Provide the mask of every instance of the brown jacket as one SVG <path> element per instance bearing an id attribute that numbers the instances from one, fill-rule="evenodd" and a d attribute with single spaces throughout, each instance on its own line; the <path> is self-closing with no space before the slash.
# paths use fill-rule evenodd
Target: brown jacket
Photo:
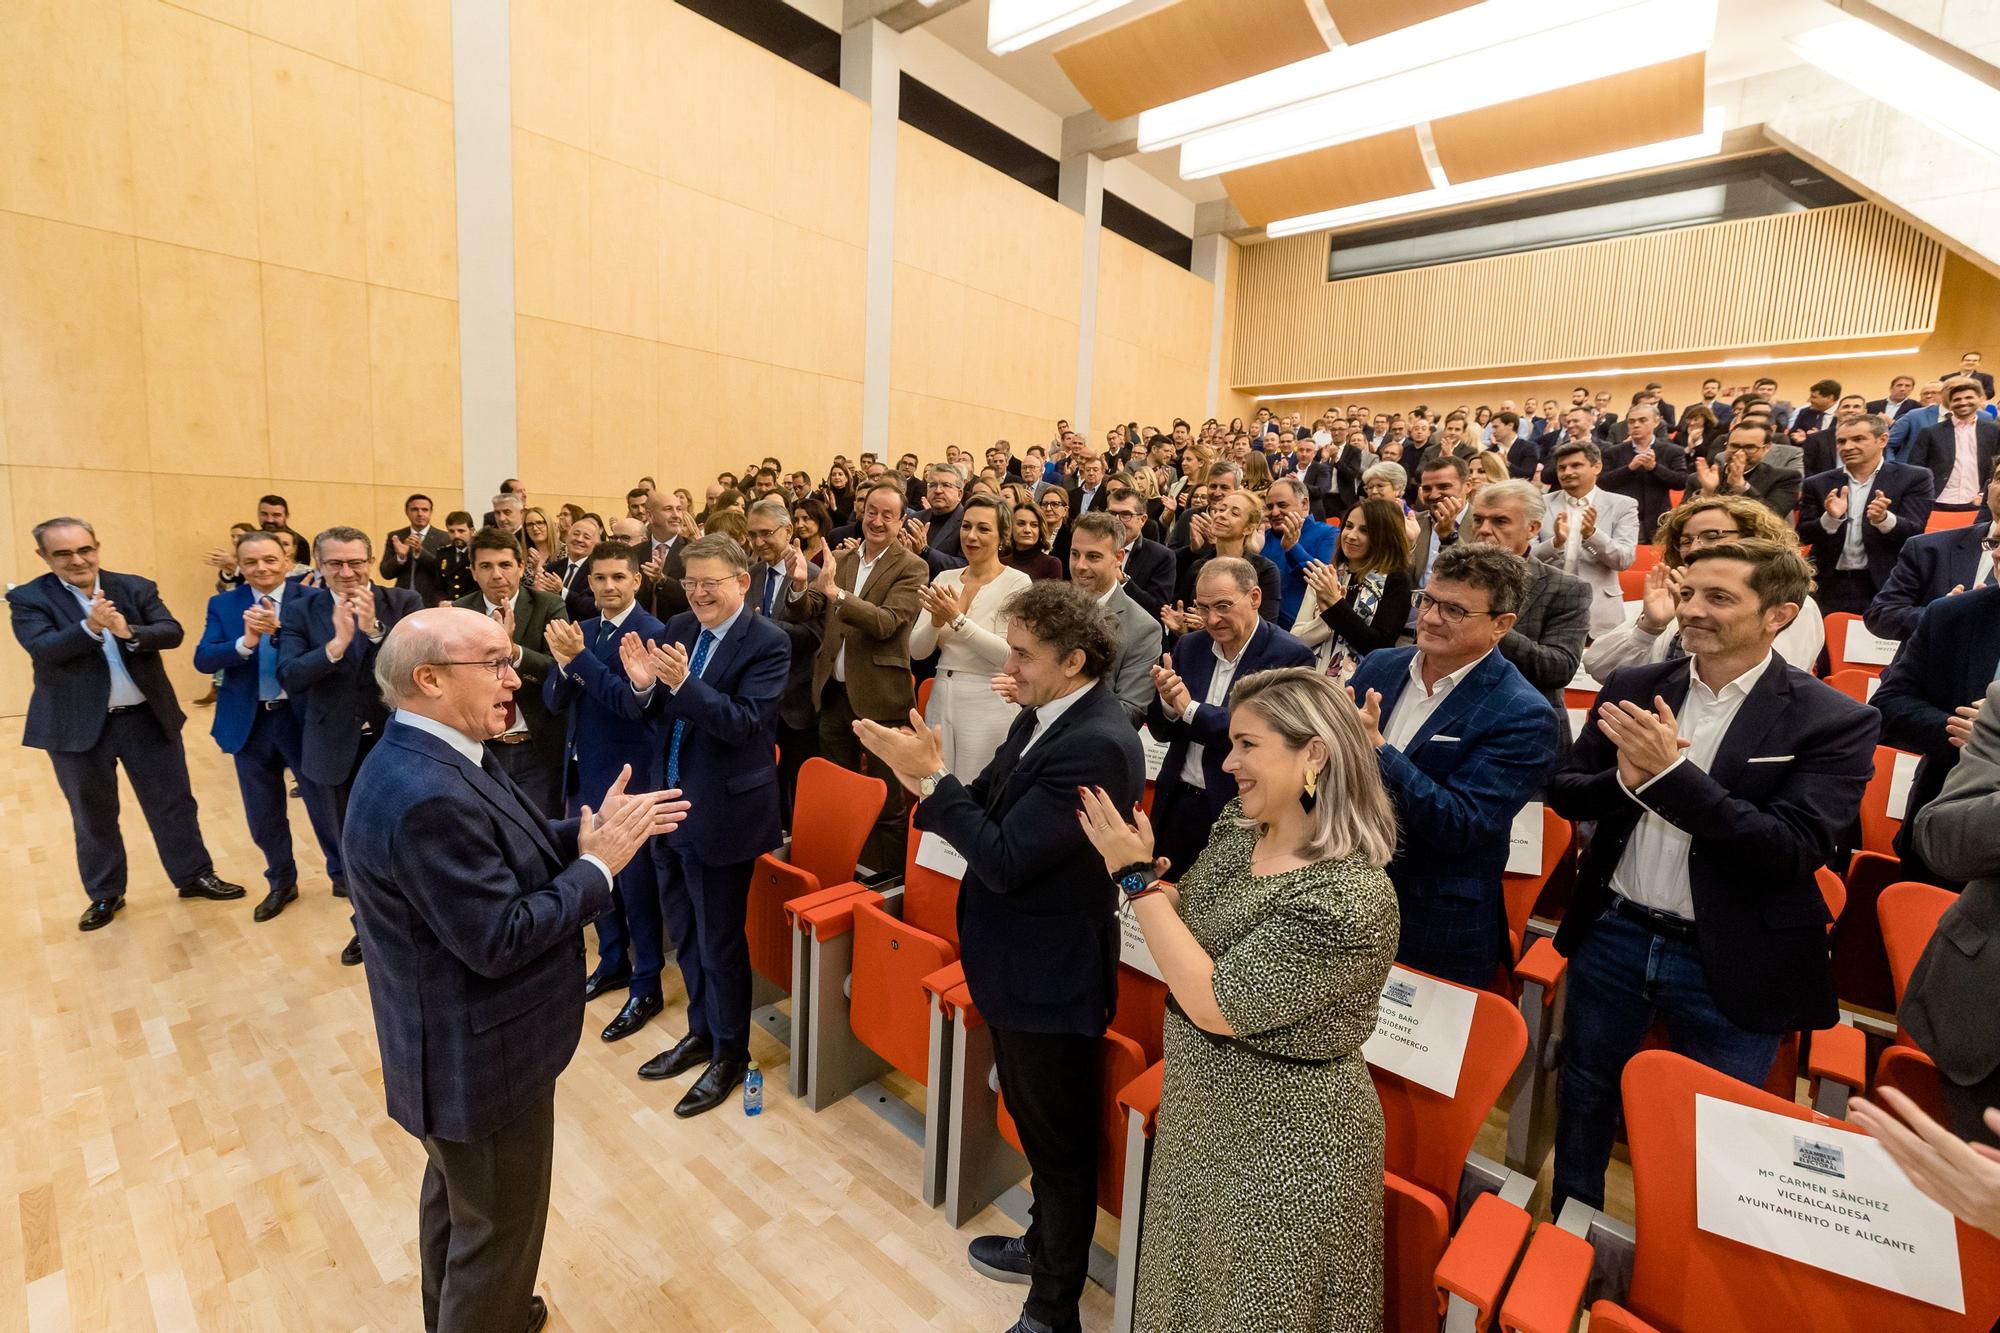
<path id="1" fill-rule="evenodd" d="M 851 594 L 837 603 L 810 587 L 800 599 L 782 601 L 784 618 L 802 621 L 824 619 L 825 633 L 813 666 L 812 698 L 817 702 L 834 673 L 834 665 L 844 646 L 846 686 L 855 715 L 889 724 L 905 724 L 915 703 L 908 643 L 911 627 L 920 609 L 920 590 L 930 580 L 926 561 L 899 544 L 892 544 L 874 566 L 865 588 L 853 590 L 861 555 L 858 547 L 836 558 L 835 582 Z"/>

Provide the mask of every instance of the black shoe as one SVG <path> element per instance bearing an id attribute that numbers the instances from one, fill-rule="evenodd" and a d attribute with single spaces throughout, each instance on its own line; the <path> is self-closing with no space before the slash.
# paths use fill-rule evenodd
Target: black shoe
<path id="1" fill-rule="evenodd" d="M 1057 1326 L 1045 1323 L 1028 1315 L 1024 1311 L 1015 1324 L 1011 1326 L 1007 1333 L 1058 1333 Z M 1068 1326 L 1064 1331 L 1080 1329 L 1080 1322 Z"/>
<path id="2" fill-rule="evenodd" d="M 609 991 L 626 987 L 629 983 L 631 974 L 629 966 L 615 966 L 611 968 L 601 968 L 588 978 L 584 991 L 584 999 L 588 1002 Z"/>
<path id="3" fill-rule="evenodd" d="M 718 1060 L 711 1062 L 694 1084 L 673 1109 L 676 1117 L 691 1118 L 720 1106 L 727 1100 L 732 1090 L 744 1080 L 749 1061 L 740 1059 Z"/>
<path id="4" fill-rule="evenodd" d="M 340 953 L 340 960 L 343 966 L 356 966 L 362 964 L 363 958 L 361 943 L 356 933 Z"/>
<path id="5" fill-rule="evenodd" d="M 971 1268 L 985 1277 L 1000 1282 L 1025 1284 L 1031 1281 L 1032 1263 L 1023 1235 L 1008 1237 L 989 1235 L 976 1238 L 968 1245 L 968 1257 Z"/>
<path id="6" fill-rule="evenodd" d="M 221 880 L 214 872 L 210 871 L 179 887 L 178 892 L 182 899 L 199 898 L 218 901 L 238 900 L 246 896 L 246 890 L 241 886 Z"/>
<path id="7" fill-rule="evenodd" d="M 257 922 L 266 922 L 278 916 L 289 903 L 297 899 L 298 893 L 295 885 L 289 885 L 271 889 L 267 895 L 253 910 L 253 919 Z"/>
<path id="8" fill-rule="evenodd" d="M 209 707 L 215 705 L 217 698 L 216 691 L 212 686 L 206 695 L 191 701 L 194 707 Z"/>
<path id="9" fill-rule="evenodd" d="M 114 899 L 106 900 L 93 900 L 89 908 L 82 913 L 78 922 L 78 930 L 86 932 L 93 931 L 111 923 L 114 915 L 124 907 L 126 901 L 122 895 Z"/>
<path id="10" fill-rule="evenodd" d="M 343 878 L 334 878 L 331 882 L 332 886 L 331 890 L 333 898 L 348 899 L 349 893 Z"/>
<path id="11" fill-rule="evenodd" d="M 670 1049 L 642 1064 L 638 1072 L 640 1077 L 650 1080 L 662 1080 L 675 1077 L 710 1060 L 712 1053 L 712 1045 L 709 1039 L 691 1033 Z"/>
<path id="12" fill-rule="evenodd" d="M 602 1040 L 608 1043 L 621 1040 L 636 1033 L 664 1009 L 663 1000 L 657 996 L 642 996 L 634 995 L 629 997 L 619 1013 L 602 1031 Z"/>
<path id="13" fill-rule="evenodd" d="M 540 1296 L 532 1296 L 529 1305 L 529 1317 L 525 1333 L 538 1333 L 546 1326 L 549 1316 L 547 1305 Z"/>

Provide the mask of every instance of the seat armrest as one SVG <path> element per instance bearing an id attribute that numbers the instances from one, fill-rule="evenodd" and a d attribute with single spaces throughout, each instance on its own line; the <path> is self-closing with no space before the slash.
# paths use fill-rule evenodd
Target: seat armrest
<path id="1" fill-rule="evenodd" d="M 1552 1004 L 1557 986 L 1566 971 L 1566 959 L 1557 952 L 1550 938 L 1538 937 L 1529 947 L 1515 969 L 1515 975 L 1521 982 L 1536 984 L 1542 987 L 1542 1002 L 1546 1005 Z"/>
<path id="2" fill-rule="evenodd" d="M 1145 1133 L 1150 1136 L 1154 1130 L 1162 1093 L 1164 1061 L 1152 1065 L 1118 1091 L 1116 1098 L 1118 1105 L 1125 1110 L 1136 1112 L 1143 1117 Z"/>
<path id="3" fill-rule="evenodd" d="M 1658 1328 L 1609 1300 L 1600 1300 L 1593 1303 L 1590 1310 L 1589 1327 L 1592 1333 L 1662 1333 Z"/>
<path id="4" fill-rule="evenodd" d="M 936 997 L 940 1010 L 947 1019 L 957 1016 L 962 1016 L 968 1028 L 979 1026 L 983 1022 L 973 1001 L 965 978 L 963 962 L 958 960 L 943 967 L 923 978 L 921 983 L 926 992 Z"/>
<path id="5" fill-rule="evenodd" d="M 1568 1333 L 1575 1328 L 1592 1270 L 1594 1250 L 1585 1240 L 1560 1227 L 1546 1223 L 1535 1230 L 1500 1309 L 1500 1327 L 1508 1333 Z"/>
<path id="6" fill-rule="evenodd" d="M 1844 1023 L 1812 1032 L 1808 1074 L 1815 1079 L 1829 1079 L 1843 1084 L 1857 1094 L 1866 1089 L 1866 1038 L 1859 1029 Z"/>
<path id="7" fill-rule="evenodd" d="M 826 941 L 851 932 L 853 927 L 853 911 L 857 903 L 868 901 L 879 903 L 883 901 L 882 895 L 849 883 L 786 904 L 802 931 L 809 931 L 815 940 Z"/>
<path id="8" fill-rule="evenodd" d="M 1478 1328 L 1488 1329 L 1528 1239 L 1533 1220 L 1526 1211 L 1492 1194 L 1482 1194 L 1474 1201 L 1438 1263 L 1434 1279 L 1440 1294 L 1440 1308 L 1455 1295 L 1475 1308 Z"/>

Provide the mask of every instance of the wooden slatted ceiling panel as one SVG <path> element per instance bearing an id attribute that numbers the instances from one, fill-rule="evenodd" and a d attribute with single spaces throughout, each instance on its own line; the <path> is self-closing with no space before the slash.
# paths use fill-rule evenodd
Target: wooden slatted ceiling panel
<path id="1" fill-rule="evenodd" d="M 1304 0 L 1180 0 L 1173 4 L 1059 49 L 1054 55 L 1073 85 L 1105 119 L 1114 120 L 1326 52 L 1328 48 Z"/>
<path id="2" fill-rule="evenodd" d="M 1697 134 L 1702 128 L 1706 55 L 1697 53 L 1627 73 L 1514 100 L 1494 107 L 1432 121 L 1432 132 L 1440 163 L 1448 179 L 1460 183 Z"/>
<path id="3" fill-rule="evenodd" d="M 1415 130 L 1404 129 L 1222 174 L 1220 179 L 1234 204 L 1251 226 L 1262 226 L 1279 219 L 1430 189 L 1431 185 Z"/>
<path id="4" fill-rule="evenodd" d="M 1328 236 L 1304 235 L 1242 248 L 1229 382 L 1248 389 L 1492 367 L 1578 362 L 1928 333 L 1936 322 L 1943 247 L 1871 203 L 1863 202 L 1327 283 Z"/>
<path id="5" fill-rule="evenodd" d="M 1352 45 L 1453 12 L 1471 7 L 1479 0 L 1324 0 L 1325 7 L 1345 43 Z"/>

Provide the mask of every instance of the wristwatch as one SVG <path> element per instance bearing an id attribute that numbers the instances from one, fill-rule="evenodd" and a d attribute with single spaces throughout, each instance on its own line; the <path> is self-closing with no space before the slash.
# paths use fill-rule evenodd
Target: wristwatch
<path id="1" fill-rule="evenodd" d="M 949 770 L 943 767 L 919 780 L 918 788 L 920 799 L 929 799 L 934 793 L 938 785 L 948 774 Z"/>
<path id="2" fill-rule="evenodd" d="M 1147 893 L 1154 882 L 1153 863 L 1141 860 L 1127 865 L 1112 874 L 1113 882 L 1128 902 Z"/>

